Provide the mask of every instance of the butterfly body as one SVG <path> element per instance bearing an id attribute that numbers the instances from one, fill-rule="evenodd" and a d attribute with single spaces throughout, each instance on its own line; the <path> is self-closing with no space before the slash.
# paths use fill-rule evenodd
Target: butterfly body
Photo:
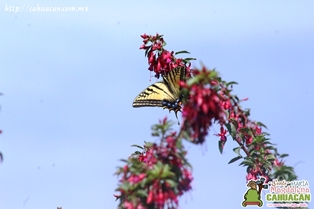
<path id="1" fill-rule="evenodd" d="M 136 97 L 133 102 L 133 107 L 137 108 L 140 107 L 161 107 L 164 109 L 168 109 L 169 111 L 173 110 L 177 117 L 177 112 L 181 110 L 181 101 L 179 81 L 181 80 L 185 81 L 186 77 L 186 71 L 184 67 L 177 67 L 165 75 L 162 75 L 163 81 L 154 83 L 154 84 L 149 86 Z"/>

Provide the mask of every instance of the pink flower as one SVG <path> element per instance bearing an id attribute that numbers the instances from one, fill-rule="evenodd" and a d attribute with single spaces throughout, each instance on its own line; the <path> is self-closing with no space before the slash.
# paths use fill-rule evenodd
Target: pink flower
<path id="1" fill-rule="evenodd" d="M 219 134 L 215 134 L 213 135 L 220 136 L 220 140 L 222 141 L 226 141 L 227 139 L 226 135 L 227 131 L 228 130 L 225 130 L 223 126 L 221 126 L 220 131 L 220 133 Z"/>

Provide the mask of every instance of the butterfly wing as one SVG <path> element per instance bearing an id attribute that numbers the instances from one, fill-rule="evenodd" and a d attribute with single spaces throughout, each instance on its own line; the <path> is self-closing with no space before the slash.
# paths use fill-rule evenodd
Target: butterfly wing
<path id="1" fill-rule="evenodd" d="M 174 69 L 167 74 L 162 76 L 163 80 L 162 82 L 158 82 L 148 87 L 143 91 L 134 99 L 133 103 L 133 107 L 137 108 L 140 107 L 161 107 L 165 109 L 174 110 L 176 114 L 181 108 L 180 94 L 180 90 L 179 81 L 181 80 L 185 80 L 186 72 L 185 67 L 179 67 Z"/>
<path id="2" fill-rule="evenodd" d="M 137 108 L 138 107 L 147 107 L 151 106 L 151 107 L 155 106 L 159 107 L 163 107 L 163 101 L 172 102 L 174 102 L 176 99 L 173 94 L 169 91 L 169 89 L 165 84 L 164 82 L 158 82 L 148 87 L 143 91 L 134 99 L 133 103 L 133 107 Z"/>
<path id="3" fill-rule="evenodd" d="M 180 90 L 179 82 L 180 80 L 185 81 L 186 79 L 186 71 L 184 67 L 177 67 L 164 76 L 162 76 L 164 82 L 168 88 L 170 92 L 178 98 L 179 98 Z"/>

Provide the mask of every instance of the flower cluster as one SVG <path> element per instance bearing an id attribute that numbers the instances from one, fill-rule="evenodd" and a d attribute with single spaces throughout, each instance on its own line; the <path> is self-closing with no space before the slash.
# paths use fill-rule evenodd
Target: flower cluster
<path id="1" fill-rule="evenodd" d="M 155 126 L 155 135 L 162 135 L 161 140 L 159 144 L 153 143 L 146 143 L 143 148 L 143 152 L 136 152 L 126 161 L 127 165 L 119 168 L 116 174 L 121 176 L 119 188 L 117 190 L 121 194 L 114 196 L 118 199 L 120 199 L 120 208 L 131 209 L 144 208 L 163 209 L 166 205 L 168 209 L 177 208 L 178 204 L 178 197 L 191 189 L 191 183 L 193 179 L 190 171 L 190 167 L 185 158 L 186 152 L 183 148 L 181 141 L 177 139 L 176 133 L 171 133 L 167 135 L 164 135 L 170 125 L 165 118 L 160 124 Z"/>
<path id="2" fill-rule="evenodd" d="M 214 70 L 207 70 L 204 66 L 201 70 L 194 69 L 193 72 L 194 77 L 186 82 L 181 81 L 180 84 L 182 91 L 183 98 L 187 98 L 182 109 L 183 123 L 181 130 L 186 139 L 196 144 L 203 143 L 210 127 L 215 120 L 221 125 L 220 133 L 214 135 L 219 136 L 219 147 L 221 154 L 227 139 L 227 133 L 238 143 L 239 147 L 234 149 L 238 156 L 231 160 L 229 164 L 243 158 L 240 153 L 241 148 L 246 153 L 247 157 L 241 164 L 247 166 L 248 178 L 257 179 L 260 175 L 267 177 L 274 166 L 277 170 L 282 168 L 283 162 L 278 163 L 278 156 L 274 152 L 274 148 L 266 137 L 266 133 L 262 131 L 262 127 L 267 127 L 259 122 L 251 121 L 248 117 L 250 114 L 250 110 L 244 110 L 239 104 L 248 98 L 240 99 L 236 96 L 231 94 L 233 85 L 237 82 L 226 82 L 221 79 Z M 161 74 L 167 73 L 177 66 L 185 66 L 189 75 L 191 71 L 190 67 L 192 58 L 180 59 L 175 58 L 176 53 L 167 51 L 164 47 L 166 44 L 162 35 L 156 34 L 156 36 L 152 36 L 144 34 L 142 36 L 144 44 L 140 48 L 146 50 L 146 55 L 148 58 L 149 70 L 154 71 L 157 78 Z M 183 53 L 189 53 L 184 50 Z"/>
<path id="3" fill-rule="evenodd" d="M 149 69 L 150 71 L 154 71 L 156 73 L 155 77 L 159 78 L 160 74 L 164 75 L 169 72 L 173 69 L 179 66 L 183 66 L 187 68 L 188 73 L 191 65 L 189 61 L 189 60 L 193 60 L 193 58 L 185 58 L 187 59 L 176 58 L 175 55 L 181 53 L 189 53 L 185 51 L 183 51 L 175 53 L 172 51 L 170 52 L 163 48 L 166 46 L 166 42 L 164 40 L 162 35 L 156 34 L 156 36 L 153 36 L 144 34 L 140 36 L 143 38 L 143 45 L 139 48 L 145 50 L 145 54 L 148 58 Z"/>
<path id="4" fill-rule="evenodd" d="M 206 110 L 203 106 L 208 106 L 212 107 L 208 119 L 216 119 L 220 124 L 220 133 L 214 135 L 219 136 L 219 148 L 221 153 L 227 140 L 227 133 L 238 143 L 239 147 L 233 148 L 237 156 L 228 162 L 231 163 L 243 158 L 239 151 L 242 149 L 246 155 L 240 165 L 247 166 L 247 180 L 255 180 L 262 176 L 266 179 L 266 183 L 270 179 L 274 178 L 287 179 L 292 180 L 297 178 L 292 167 L 285 166 L 282 158 L 289 156 L 285 154 L 280 155 L 267 137 L 268 133 L 262 131 L 262 127 L 266 128 L 266 126 L 260 122 L 253 121 L 248 117 L 250 114 L 250 109 L 244 110 L 239 104 L 248 98 L 240 99 L 236 96 L 231 94 L 233 84 L 238 84 L 235 82 L 230 82 L 228 83 L 222 80 L 210 71 L 207 71 L 203 66 L 203 72 L 196 71 L 196 75 L 191 81 L 187 81 L 191 86 L 195 85 L 199 87 L 198 91 L 203 93 L 195 94 L 193 88 L 189 88 L 189 100 L 183 108 L 183 116 L 188 122 L 195 121 L 196 127 L 200 127 L 204 137 L 207 133 L 205 128 L 211 125 L 210 120 L 205 120 L 207 123 L 200 119 L 193 120 L 193 116 L 196 117 L 197 113 L 202 113 L 199 115 L 203 116 Z M 210 93 L 215 96 L 207 101 L 203 99 L 204 95 L 208 95 L 208 88 L 205 87 L 208 86 L 214 91 Z M 182 85 L 185 89 L 188 84 L 182 83 Z M 197 124 L 198 120 L 202 123 Z M 200 140 L 196 142 L 201 142 L 204 140 Z M 194 102 L 191 106 L 190 102 Z M 193 111 L 193 106 L 196 109 Z M 186 114 L 185 110 L 188 110 Z M 217 111 L 215 116 L 215 111 Z"/>
<path id="5" fill-rule="evenodd" d="M 183 92 L 188 92 L 188 98 L 184 105 L 182 113 L 183 120 L 183 124 L 182 129 L 191 137 L 191 141 L 196 144 L 201 143 L 201 144 L 205 141 L 205 137 L 208 133 L 208 129 L 212 124 L 213 121 L 218 121 L 223 122 L 224 113 L 222 108 L 220 104 L 221 100 L 214 85 L 207 85 L 211 83 L 214 84 L 216 78 L 217 80 L 217 75 L 215 71 L 207 71 L 204 66 L 202 70 L 193 69 L 193 73 L 194 77 L 191 82 L 185 82 L 181 81 L 180 84 Z"/>
<path id="6" fill-rule="evenodd" d="M 180 99 L 183 105 L 182 112 L 183 123 L 178 134 L 170 131 L 171 124 L 166 118 L 157 125 L 153 126 L 153 131 L 152 135 L 160 137 L 159 143 L 146 143 L 143 147 L 135 146 L 143 150 L 134 153 L 128 160 L 123 161 L 127 164 L 119 168 L 116 173 L 120 178 L 118 190 L 119 194 L 114 196 L 120 201 L 119 208 L 124 209 L 142 209 L 146 208 L 155 209 L 178 209 L 178 198 L 191 189 L 191 183 L 193 179 L 190 166 L 185 158 L 186 154 L 181 140 L 185 139 L 196 144 L 203 144 L 210 128 L 216 121 L 220 126 L 220 132 L 215 134 L 219 139 L 219 149 L 221 154 L 229 136 L 239 145 L 233 149 L 237 156 L 230 160 L 229 164 L 243 158 L 243 161 L 239 164 L 247 167 L 247 180 L 255 180 L 263 176 L 266 181 L 276 178 L 280 180 L 293 180 L 297 178 L 292 167 L 285 166 L 283 158 L 289 155 L 284 154 L 280 155 L 267 137 L 268 133 L 261 130 L 267 127 L 262 123 L 249 120 L 250 110 L 241 108 L 240 103 L 248 99 L 240 99 L 236 96 L 231 94 L 233 86 L 237 82 L 224 82 L 215 70 L 209 70 L 204 67 L 200 70 L 190 68 L 192 58 L 179 59 L 174 56 L 180 53 L 189 53 L 185 51 L 174 53 L 163 48 L 166 44 L 162 35 L 151 36 L 144 34 L 142 36 L 144 44 L 139 48 L 145 50 L 145 54 L 148 58 L 149 70 L 156 73 L 155 77 L 159 78 L 160 75 L 164 75 L 179 66 L 186 68 L 188 78 L 192 72 L 194 77 L 180 82 Z M 245 153 L 245 157 L 241 156 L 241 151 Z"/>

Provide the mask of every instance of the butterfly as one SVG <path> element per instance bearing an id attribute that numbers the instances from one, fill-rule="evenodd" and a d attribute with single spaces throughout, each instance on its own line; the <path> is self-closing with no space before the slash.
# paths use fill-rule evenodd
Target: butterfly
<path id="1" fill-rule="evenodd" d="M 182 105 L 180 92 L 180 88 L 179 81 L 186 81 L 186 67 L 176 67 L 165 75 L 162 76 L 163 81 L 157 82 L 149 86 L 144 90 L 134 99 L 133 104 L 133 108 L 146 107 L 161 107 L 164 109 L 168 109 L 169 111 L 174 110 L 177 119 L 177 112 L 181 110 L 181 105 Z"/>

